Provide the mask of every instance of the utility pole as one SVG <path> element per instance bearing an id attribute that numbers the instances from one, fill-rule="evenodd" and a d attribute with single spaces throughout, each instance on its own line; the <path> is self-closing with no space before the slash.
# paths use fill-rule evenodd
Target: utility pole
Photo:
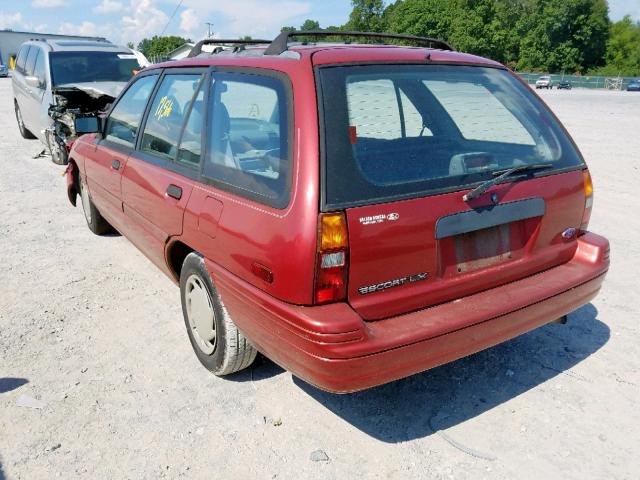
<path id="1" fill-rule="evenodd" d="M 211 38 L 212 36 L 212 31 L 213 23 L 209 22 L 205 22 L 205 23 L 208 27 L 208 38 Z"/>

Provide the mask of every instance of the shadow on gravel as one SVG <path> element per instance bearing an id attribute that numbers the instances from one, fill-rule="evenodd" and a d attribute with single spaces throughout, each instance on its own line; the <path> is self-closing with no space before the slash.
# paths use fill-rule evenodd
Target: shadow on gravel
<path id="1" fill-rule="evenodd" d="M 464 422 L 533 388 L 560 374 L 567 375 L 577 382 L 595 381 L 569 370 L 605 345 L 610 337 L 610 329 L 597 319 L 598 311 L 591 303 L 570 314 L 567 325 L 547 325 L 503 344 L 417 375 L 369 390 L 347 395 L 337 395 L 324 392 L 294 377 L 294 382 L 305 392 L 328 409 L 368 435 L 385 442 L 394 443 L 424 437 Z"/>
<path id="2" fill-rule="evenodd" d="M 241 371 L 235 374 L 224 377 L 226 381 L 239 382 L 258 382 L 272 378 L 285 372 L 285 370 L 258 352 L 258 356 L 250 368 Z"/>
<path id="3" fill-rule="evenodd" d="M 28 383 L 28 380 L 23 378 L 0 378 L 0 394 L 8 392 L 16 389 Z M 0 476 L 0 480 L 3 478 Z"/>

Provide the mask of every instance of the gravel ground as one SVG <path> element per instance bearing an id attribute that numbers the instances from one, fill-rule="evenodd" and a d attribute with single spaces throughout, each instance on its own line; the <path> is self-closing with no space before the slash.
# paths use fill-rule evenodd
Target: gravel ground
<path id="1" fill-rule="evenodd" d="M 612 268 L 600 297 L 571 315 L 567 326 L 549 325 L 502 345 L 419 375 L 358 394 L 336 397 L 308 386 L 263 358 L 252 369 L 227 380 L 215 378 L 199 365 L 189 346 L 181 314 L 178 289 L 123 237 L 97 237 L 88 232 L 80 209 L 73 209 L 65 198 L 63 170 L 46 159 L 31 159 L 39 144 L 20 139 L 13 113 L 9 79 L 0 79 L 0 147 L 3 171 L 0 177 L 0 385 L 0 479 L 81 478 L 380 478 L 531 479 L 638 478 L 640 434 L 640 351 L 638 286 L 640 215 L 632 213 L 640 190 L 639 162 L 640 93 L 549 90 L 541 93 L 577 140 L 592 169 L 597 193 L 591 228 L 608 236 L 612 243 Z"/>

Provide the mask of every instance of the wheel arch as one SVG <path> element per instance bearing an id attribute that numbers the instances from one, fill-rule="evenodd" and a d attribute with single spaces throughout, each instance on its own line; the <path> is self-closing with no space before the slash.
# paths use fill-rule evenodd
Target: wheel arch
<path id="1" fill-rule="evenodd" d="M 196 250 L 179 240 L 173 240 L 168 243 L 165 254 L 167 264 L 174 280 L 179 283 L 181 271 L 185 258 L 191 253 L 197 252 Z"/>
<path id="2" fill-rule="evenodd" d="M 73 157 L 69 157 L 67 168 L 65 173 L 67 181 L 67 194 L 70 202 L 75 208 L 76 204 L 77 195 L 79 194 L 79 169 L 77 163 Z"/>

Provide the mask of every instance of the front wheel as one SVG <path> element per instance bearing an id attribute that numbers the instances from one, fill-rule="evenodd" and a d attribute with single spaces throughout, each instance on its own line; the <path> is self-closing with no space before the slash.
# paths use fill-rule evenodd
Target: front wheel
<path id="1" fill-rule="evenodd" d="M 85 218 L 90 231 L 97 235 L 101 235 L 109 232 L 113 230 L 112 226 L 104 219 L 94 204 L 90 196 L 89 191 L 84 182 L 84 181 L 80 175 L 79 182 L 79 186 L 81 201 Z"/>
<path id="2" fill-rule="evenodd" d="M 215 375 L 222 376 L 237 372 L 250 366 L 256 358 L 257 351 L 237 328 L 223 304 L 217 292 L 205 267 L 203 256 L 192 252 L 185 259 L 180 276 L 181 301 L 184 319 L 191 345 L 197 357 L 202 364 Z"/>

